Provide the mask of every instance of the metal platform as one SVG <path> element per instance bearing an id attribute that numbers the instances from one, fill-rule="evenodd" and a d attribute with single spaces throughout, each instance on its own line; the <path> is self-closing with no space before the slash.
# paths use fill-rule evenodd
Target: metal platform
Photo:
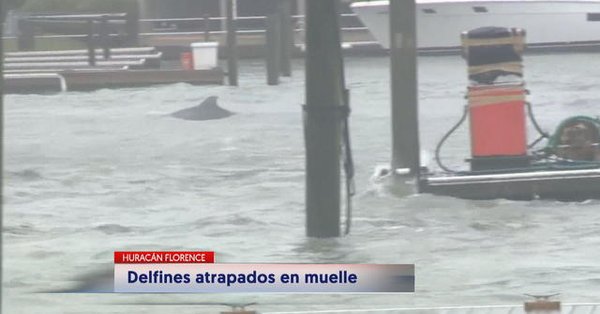
<path id="1" fill-rule="evenodd" d="M 470 199 L 496 199 L 501 198 L 515 200 L 530 200 L 538 198 L 547 199 L 554 199 L 564 201 L 575 201 L 591 199 L 600 199 L 600 168 L 592 169 L 566 170 L 551 170 L 496 174 L 482 174 L 472 175 L 466 174 L 444 176 L 440 175 L 427 175 L 422 177 L 419 183 L 421 192 Z"/>

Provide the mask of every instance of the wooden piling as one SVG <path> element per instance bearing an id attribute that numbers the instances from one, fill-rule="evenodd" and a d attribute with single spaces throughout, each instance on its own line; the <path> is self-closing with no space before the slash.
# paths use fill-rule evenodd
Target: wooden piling
<path id="1" fill-rule="evenodd" d="M 87 23 L 87 28 L 88 32 L 87 37 L 88 61 L 89 66 L 95 66 L 96 64 L 96 57 L 95 48 L 96 44 L 95 27 L 95 22 L 93 19 L 89 19 Z"/>
<path id="2" fill-rule="evenodd" d="M 292 73 L 291 61 L 294 47 L 294 25 L 292 15 L 292 0 L 281 0 L 278 6 L 281 23 L 281 38 L 280 42 L 281 46 L 280 51 L 280 72 L 283 77 L 291 77 Z"/>
<path id="3" fill-rule="evenodd" d="M 35 29 L 34 22 L 30 21 L 26 18 L 20 18 L 18 21 L 18 51 L 31 51 L 35 49 Z"/>
<path id="4" fill-rule="evenodd" d="M 110 49 L 111 43 L 109 26 L 108 21 L 108 17 L 104 15 L 103 15 L 100 20 L 99 31 L 99 39 L 101 47 L 103 50 L 103 54 L 104 60 L 109 60 L 111 56 L 110 55 Z"/>
<path id="5" fill-rule="evenodd" d="M 135 5 L 128 9 L 126 17 L 125 25 L 127 37 L 126 38 L 127 46 L 134 47 L 139 45 L 140 21 L 140 8 L 139 4 L 135 1 Z"/>
<path id="6" fill-rule="evenodd" d="M 210 19 L 210 15 L 206 14 L 203 16 L 204 20 L 204 41 L 206 42 L 210 41 L 210 25 L 211 27 Z"/>
<path id="7" fill-rule="evenodd" d="M 420 165 L 420 151 L 419 142 L 417 68 L 416 10 L 415 0 L 407 0 L 405 1 L 391 1 L 389 10 L 390 20 L 391 84 L 392 104 L 391 108 L 392 126 L 392 170 L 395 174 L 397 169 L 410 169 L 410 174 L 418 176 Z"/>
<path id="8" fill-rule="evenodd" d="M 0 110 L 0 139 L 3 139 L 4 139 L 4 109 L 3 103 L 4 91 L 4 75 L 3 71 L 4 63 L 4 40 L 0 40 Z M 5 14 L 7 10 L 6 4 L 3 0 L 0 4 L 0 34 L 3 34 L 4 28 Z M 4 173 L 3 168 L 4 144 L 4 140 L 0 141 L 0 173 Z M 5 202 L 0 202 L 0 227 L 4 228 L 3 227 L 3 203 Z M 2 261 L 3 253 L 3 238 L 4 237 L 0 236 L 0 261 Z M 0 184 L 0 199 L 4 199 L 4 193 L 3 186 L 4 185 Z M 0 285 L 0 305 L 3 304 L 2 293 L 4 289 Z M 0 282 L 3 282 L 2 270 L 0 272 Z M 1 311 L 1 305 L 0 307 L 0 313 Z"/>
<path id="9" fill-rule="evenodd" d="M 266 61 L 267 83 L 269 85 L 277 85 L 279 84 L 281 49 L 281 19 L 278 13 L 267 15 L 266 22 L 266 28 L 265 55 Z"/>
<path id="10" fill-rule="evenodd" d="M 236 33 L 237 29 L 236 24 L 234 18 L 234 0 L 226 0 L 226 10 L 227 46 L 227 62 L 228 66 L 227 69 L 228 79 L 229 85 L 234 86 L 238 86 L 238 63 L 237 40 Z"/>
<path id="11" fill-rule="evenodd" d="M 337 0 L 306 0 L 306 17 L 306 94 L 305 117 L 306 165 L 306 236 L 323 238 L 340 236 L 340 174 L 341 126 L 341 109 L 344 101 L 343 70 L 339 22 L 339 9 Z"/>

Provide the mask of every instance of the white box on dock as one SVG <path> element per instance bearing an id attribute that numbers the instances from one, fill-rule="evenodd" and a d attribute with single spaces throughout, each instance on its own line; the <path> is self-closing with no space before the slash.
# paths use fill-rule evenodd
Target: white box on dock
<path id="1" fill-rule="evenodd" d="M 218 53 L 218 42 L 198 42 L 196 43 L 192 43 L 191 46 L 193 54 L 193 61 L 195 70 L 205 70 L 212 69 L 217 67 Z"/>

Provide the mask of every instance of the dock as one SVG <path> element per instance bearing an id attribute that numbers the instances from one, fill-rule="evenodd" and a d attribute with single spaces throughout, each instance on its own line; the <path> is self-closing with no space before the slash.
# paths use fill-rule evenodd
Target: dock
<path id="1" fill-rule="evenodd" d="M 71 91 L 89 91 L 106 88 L 140 87 L 163 84 L 184 83 L 195 85 L 219 85 L 224 83 L 224 72 L 220 67 L 204 70 L 185 69 L 178 67 L 165 67 L 162 63 L 163 54 L 154 47 L 134 47 L 132 48 L 112 48 L 108 52 L 104 49 L 93 49 L 94 53 L 87 50 L 37 51 L 7 53 L 4 60 L 4 85 L 6 93 L 47 93 Z"/>
<path id="2" fill-rule="evenodd" d="M 4 74 L 4 85 L 6 93 L 48 93 L 64 91 L 89 91 L 106 88 L 140 87 L 163 84 L 186 83 L 194 85 L 207 85 L 224 84 L 224 73 L 221 68 L 210 70 L 127 70 L 129 71 L 112 69 L 106 70 L 96 70 L 64 71 L 52 73 L 34 73 Z"/>

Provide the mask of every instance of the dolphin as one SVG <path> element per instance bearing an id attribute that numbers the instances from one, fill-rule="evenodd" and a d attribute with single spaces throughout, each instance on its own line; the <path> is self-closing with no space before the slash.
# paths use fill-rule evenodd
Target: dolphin
<path id="1" fill-rule="evenodd" d="M 170 115 L 173 117 L 185 120 L 200 121 L 208 120 L 221 119 L 228 117 L 234 114 L 234 113 L 222 108 L 217 105 L 217 96 L 212 96 L 204 100 L 200 105 L 180 110 L 173 113 Z"/>

